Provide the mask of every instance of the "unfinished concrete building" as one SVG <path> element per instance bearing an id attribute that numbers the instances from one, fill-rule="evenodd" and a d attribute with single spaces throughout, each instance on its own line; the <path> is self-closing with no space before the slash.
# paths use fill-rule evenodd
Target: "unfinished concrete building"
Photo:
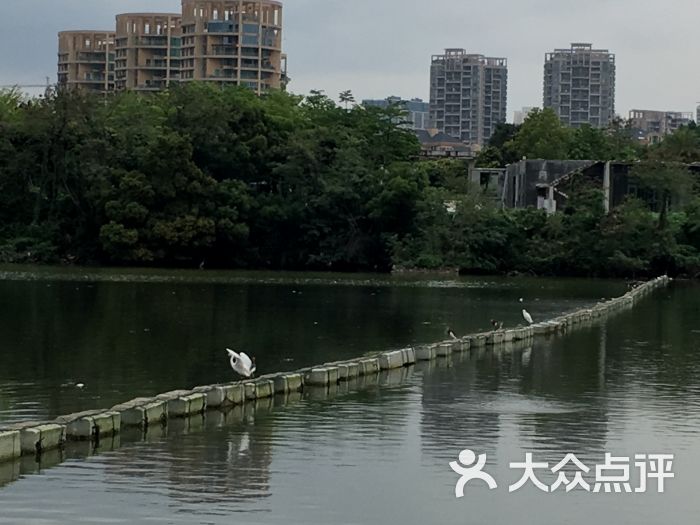
<path id="1" fill-rule="evenodd" d="M 637 138 L 642 142 L 648 144 L 654 144 L 660 142 L 664 136 L 673 133 L 683 126 L 690 124 L 693 120 L 693 114 L 689 112 L 675 112 L 632 109 L 629 114 L 630 125 L 636 134 Z"/>
<path id="2" fill-rule="evenodd" d="M 283 88 L 283 78 L 287 78 L 283 67 L 282 42 L 282 3 L 270 0 L 182 0 L 182 56 L 180 66 L 181 81 L 197 80 L 239 85 L 249 87 L 259 94 L 270 89 Z"/>
<path id="3" fill-rule="evenodd" d="M 564 124 L 576 128 L 586 124 L 600 129 L 609 126 L 615 115 L 615 55 L 604 49 L 593 49 L 592 44 L 580 43 L 573 43 L 569 49 L 557 49 L 553 52 L 546 54 L 544 70 L 544 94 L 543 98 L 544 108 L 552 108 Z"/>
<path id="4" fill-rule="evenodd" d="M 114 51 L 115 33 L 108 31 L 63 31 L 58 34 L 58 89 L 73 89 L 77 88 L 100 93 L 105 93 L 114 90 L 114 64 L 115 56 Z"/>
<path id="5" fill-rule="evenodd" d="M 430 118 L 434 128 L 468 144 L 482 146 L 490 139 L 497 124 L 506 122 L 507 88 L 507 60 L 503 58 L 491 58 L 478 54 L 469 54 L 463 49 L 446 49 L 444 54 L 431 56 Z"/>
<path id="6" fill-rule="evenodd" d="M 179 79 L 181 30 L 181 14 L 145 13 L 129 13 L 116 16 L 115 63 L 115 86 L 117 90 L 155 91 L 165 89 Z"/>

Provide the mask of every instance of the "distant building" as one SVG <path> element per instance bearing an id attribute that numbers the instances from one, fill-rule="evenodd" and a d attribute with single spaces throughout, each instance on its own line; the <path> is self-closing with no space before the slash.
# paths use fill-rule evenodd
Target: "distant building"
<path id="1" fill-rule="evenodd" d="M 529 115 L 531 113 L 535 110 L 540 109 L 536 107 L 524 107 L 519 111 L 515 110 L 514 114 L 513 125 L 522 125 L 523 123 Z"/>
<path id="2" fill-rule="evenodd" d="M 180 77 L 182 82 L 194 80 L 214 82 L 223 85 L 242 85 L 250 88 L 259 94 L 270 89 L 281 89 L 286 76 L 285 65 L 286 59 L 282 52 L 282 3 L 271 0 L 182 0 L 182 57 L 180 63 Z"/>
<path id="3" fill-rule="evenodd" d="M 77 88 L 100 93 L 105 93 L 114 90 L 115 44 L 115 33 L 108 31 L 63 31 L 58 34 L 58 85 L 59 89 Z"/>
<path id="4" fill-rule="evenodd" d="M 398 97 L 392 96 L 385 99 L 373 99 L 363 100 L 362 105 L 386 108 L 392 105 L 400 105 L 407 113 L 405 120 L 407 121 L 406 127 L 415 130 L 422 130 L 430 128 L 429 117 L 429 103 L 423 101 L 422 99 L 416 98 L 409 100 L 405 100 Z"/>
<path id="5" fill-rule="evenodd" d="M 424 157 L 447 157 L 474 158 L 474 152 L 471 147 L 460 140 L 436 129 L 428 129 L 426 130 L 416 130 L 416 135 L 421 144 L 421 155 Z"/>
<path id="6" fill-rule="evenodd" d="M 676 112 L 643 110 L 634 109 L 629 112 L 630 125 L 641 141 L 651 144 L 660 142 L 664 136 L 673 133 L 681 127 L 690 124 L 693 120 L 693 114 L 690 112 Z"/>
<path id="7" fill-rule="evenodd" d="M 139 13 L 118 14 L 116 18 L 115 63 L 115 86 L 118 91 L 125 89 L 143 91 L 161 90 L 170 86 L 171 82 L 176 82 L 179 78 L 181 39 L 181 18 L 179 14 Z"/>
<path id="8" fill-rule="evenodd" d="M 469 54 L 463 49 L 446 49 L 444 54 L 431 56 L 430 121 L 436 129 L 469 144 L 481 146 L 487 143 L 494 131 L 497 124 L 506 122 L 507 88 L 508 71 L 506 58 L 489 58 L 479 54 Z"/>
<path id="9" fill-rule="evenodd" d="M 576 128 L 586 124 L 600 129 L 610 125 L 615 115 L 615 78 L 616 74 L 615 55 L 604 49 L 593 49 L 591 44 L 573 43 L 570 49 L 558 49 L 546 55 L 544 70 L 544 88 L 543 107 L 553 109 L 564 124 Z"/>
<path id="10" fill-rule="evenodd" d="M 629 175 L 637 163 L 627 162 L 584 160 L 557 160 L 527 159 L 507 166 L 503 176 L 497 180 L 497 191 L 501 198 L 501 205 L 505 208 L 526 208 L 531 207 L 545 210 L 549 213 L 554 213 L 564 208 L 575 185 L 574 180 L 585 180 L 601 189 L 602 204 L 605 210 L 609 211 L 622 204 L 630 194 L 644 200 L 657 212 L 661 199 L 657 199 L 654 193 L 639 187 L 638 183 Z M 690 164 L 686 166 L 693 177 L 700 181 L 700 164 Z"/>
<path id="11" fill-rule="evenodd" d="M 118 15 L 116 21 L 116 32 L 72 31 L 59 33 L 59 51 L 58 78 L 59 87 L 78 87 L 101 92 L 120 90 L 154 91 L 164 89 L 175 82 L 199 81 L 215 83 L 219 85 L 242 85 L 260 94 L 271 89 L 283 89 L 289 80 L 286 69 L 287 57 L 282 52 L 282 3 L 274 0 L 182 0 L 182 13 L 130 13 Z"/>

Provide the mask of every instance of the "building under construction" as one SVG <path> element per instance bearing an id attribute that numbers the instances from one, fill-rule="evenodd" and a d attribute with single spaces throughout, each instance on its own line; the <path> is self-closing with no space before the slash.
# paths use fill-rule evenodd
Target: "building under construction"
<path id="1" fill-rule="evenodd" d="M 165 89 L 174 83 L 193 81 L 214 82 L 221 85 L 239 85 L 247 87 L 259 94 L 272 89 L 284 88 L 287 82 L 286 57 L 282 51 L 282 3 L 272 0 L 182 0 L 182 13 L 129 13 L 116 15 L 116 32 L 76 31 L 59 33 L 58 88 L 82 88 L 92 91 L 105 92 L 120 90 L 155 91 Z"/>

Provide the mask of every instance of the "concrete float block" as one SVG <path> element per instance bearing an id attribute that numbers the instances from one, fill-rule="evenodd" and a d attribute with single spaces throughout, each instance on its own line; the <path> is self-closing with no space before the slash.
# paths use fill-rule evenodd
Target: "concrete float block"
<path id="1" fill-rule="evenodd" d="M 360 367 L 359 363 L 355 362 L 346 362 L 347 370 L 347 380 L 350 381 L 358 378 L 360 374 Z"/>
<path id="2" fill-rule="evenodd" d="M 22 452 L 21 445 L 21 437 L 19 431 L 0 431 L 0 461 L 5 461 L 19 458 Z"/>
<path id="3" fill-rule="evenodd" d="M 245 398 L 245 392 L 244 385 L 239 382 L 225 385 L 222 387 L 225 395 L 224 406 L 240 405 L 244 402 Z"/>
<path id="4" fill-rule="evenodd" d="M 515 334 L 513 330 L 506 330 L 503 332 L 503 341 L 506 342 L 513 342 L 515 339 Z"/>
<path id="5" fill-rule="evenodd" d="M 477 349 L 486 347 L 488 339 L 488 334 L 477 334 L 473 336 L 472 335 L 471 339 L 471 347 Z"/>
<path id="6" fill-rule="evenodd" d="M 285 393 L 302 391 L 303 385 L 303 378 L 301 374 L 293 373 L 284 373 L 286 374 L 281 374 L 275 377 L 274 382 L 274 389 L 275 393 Z"/>
<path id="7" fill-rule="evenodd" d="M 380 354 L 378 358 L 379 366 L 380 370 L 390 370 L 404 367 L 404 357 L 403 352 L 399 350 L 400 351 L 387 352 Z"/>
<path id="8" fill-rule="evenodd" d="M 256 389 L 256 398 L 259 399 L 269 398 L 273 396 L 275 389 L 274 385 L 274 381 L 270 379 L 259 379 L 255 381 Z"/>
<path id="9" fill-rule="evenodd" d="M 313 368 L 305 374 L 304 379 L 304 384 L 313 387 L 322 386 L 327 386 L 330 382 L 328 368 Z"/>
<path id="10" fill-rule="evenodd" d="M 20 438 L 22 454 L 33 454 L 40 453 L 44 451 L 59 448 L 64 445 L 66 438 L 66 425 L 55 424 L 45 424 L 30 428 L 26 428 L 20 431 Z"/>
<path id="11" fill-rule="evenodd" d="M 416 361 L 422 362 L 427 361 L 431 361 L 437 358 L 437 348 L 431 345 L 429 346 L 422 346 L 415 349 L 415 353 Z"/>
<path id="12" fill-rule="evenodd" d="M 250 381 L 246 381 L 242 383 L 244 390 L 244 401 L 254 401 L 257 397 L 257 386 L 254 382 Z"/>
<path id="13" fill-rule="evenodd" d="M 219 408 L 224 405 L 226 397 L 223 386 L 217 385 L 211 385 L 209 386 L 203 386 L 193 389 L 193 392 L 203 394 L 206 396 L 206 407 L 209 409 Z"/>
<path id="14" fill-rule="evenodd" d="M 120 432 L 121 425 L 121 416 L 120 412 L 106 411 L 90 417 L 93 425 L 93 432 L 100 437 L 111 436 Z"/>
<path id="15" fill-rule="evenodd" d="M 329 384 L 332 385 L 337 385 L 339 381 L 339 371 L 337 366 L 333 366 L 331 367 L 327 367 L 328 373 Z"/>
<path id="16" fill-rule="evenodd" d="M 415 350 L 412 348 L 406 348 L 401 350 L 403 356 L 403 360 L 404 366 L 415 364 L 416 362 Z"/>
<path id="17" fill-rule="evenodd" d="M 448 357 L 452 355 L 453 351 L 452 347 L 452 343 L 442 343 L 437 346 L 437 348 L 436 353 L 437 357 Z"/>
<path id="18" fill-rule="evenodd" d="M 358 361 L 359 368 L 359 372 L 361 376 L 372 375 L 379 373 L 379 363 L 377 358 L 368 358 L 366 359 L 362 359 Z"/>
<path id="19" fill-rule="evenodd" d="M 177 418 L 186 417 L 194 414 L 201 413 L 206 409 L 206 395 L 199 393 L 189 393 L 189 394 L 167 399 L 167 409 L 169 418 Z"/>
<path id="20" fill-rule="evenodd" d="M 530 326 L 530 327 L 533 331 L 534 336 L 535 335 L 544 335 L 548 333 L 548 326 L 544 323 L 537 323 Z"/>
<path id="21" fill-rule="evenodd" d="M 334 365 L 338 370 L 338 381 L 341 382 L 347 382 L 348 378 L 348 365 L 345 363 L 338 363 Z"/>
<path id="22" fill-rule="evenodd" d="M 470 350 L 471 348 L 471 339 L 468 337 L 463 337 L 458 343 L 459 347 L 458 351 L 462 352 L 466 352 Z"/>

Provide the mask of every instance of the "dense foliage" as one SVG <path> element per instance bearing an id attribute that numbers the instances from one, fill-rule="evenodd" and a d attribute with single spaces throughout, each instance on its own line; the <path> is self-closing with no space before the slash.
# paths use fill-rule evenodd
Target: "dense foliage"
<path id="1" fill-rule="evenodd" d="M 387 271 L 393 267 L 422 268 L 457 267 L 470 272 L 519 272 L 580 275 L 640 275 L 665 271 L 696 274 L 700 269 L 700 205 L 688 173 L 674 162 L 700 160 L 700 132 L 685 128 L 649 151 L 639 148 L 622 127 L 607 131 L 566 129 L 546 111 L 533 114 L 522 127 L 502 126 L 480 158 L 482 164 L 502 165 L 522 157 L 645 158 L 635 176 L 666 203 L 654 213 L 641 201 L 631 200 L 610 214 L 603 213 L 600 194 L 582 184 L 561 213 L 550 217 L 537 210 L 501 210 L 478 188 L 471 187 L 461 161 L 418 161 L 419 144 L 413 134 L 398 126 L 401 110 L 357 107 L 350 92 L 343 93 L 340 106 L 318 91 L 304 98 L 279 92 L 260 97 L 243 88 L 220 89 L 210 85 L 192 84 L 149 96 L 127 93 L 104 97 L 68 92 L 26 101 L 13 92 L 0 93 L 0 260 L 14 262 L 196 266 Z"/>

